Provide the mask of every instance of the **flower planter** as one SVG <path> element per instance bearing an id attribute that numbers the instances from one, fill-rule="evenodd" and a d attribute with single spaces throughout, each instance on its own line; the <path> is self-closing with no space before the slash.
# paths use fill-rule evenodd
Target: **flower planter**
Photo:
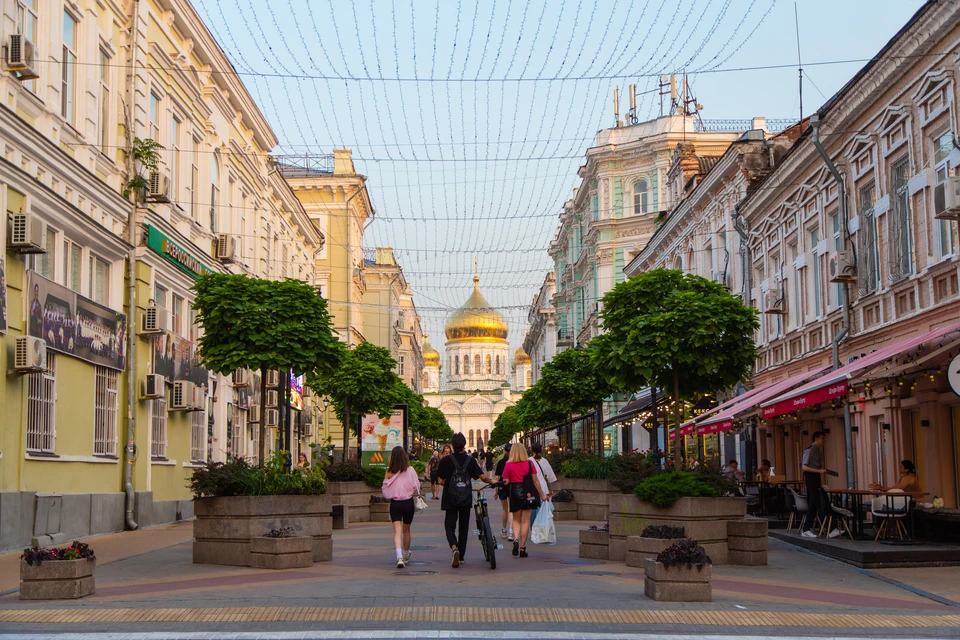
<path id="1" fill-rule="evenodd" d="M 390 522 L 390 503 L 378 503 L 370 503 L 369 507 L 370 509 L 370 520 L 374 522 Z"/>
<path id="2" fill-rule="evenodd" d="M 627 566 L 641 568 L 645 568 L 645 561 L 650 558 L 654 558 L 661 552 L 674 543 L 676 539 L 647 538 L 640 536 L 628 536 L 626 540 L 626 549 L 625 562 Z"/>
<path id="3" fill-rule="evenodd" d="M 608 519 L 608 507 L 611 496 L 623 494 L 608 480 L 599 480 L 558 477 L 558 481 L 550 487 L 556 492 L 565 489 L 571 490 L 575 496 L 575 503 L 577 507 L 577 520 L 604 522 Z"/>
<path id="4" fill-rule="evenodd" d="M 19 596 L 21 600 L 48 600 L 81 598 L 95 593 L 95 582 L 94 575 L 96 564 L 95 559 L 61 560 L 47 560 L 38 565 L 29 565 L 26 561 L 21 559 L 20 564 L 20 587 Z"/>
<path id="5" fill-rule="evenodd" d="M 699 571 L 696 566 L 690 568 L 684 567 L 667 567 L 652 558 L 645 561 L 645 579 L 644 592 L 647 597 L 657 601 L 686 602 L 712 602 L 712 594 L 710 581 L 712 576 L 712 565 L 704 565 Z"/>
<path id="6" fill-rule="evenodd" d="M 313 564 L 313 540 L 309 535 L 283 538 L 260 537 L 250 538 L 250 567 L 275 570 L 309 567 Z"/>
<path id="7" fill-rule="evenodd" d="M 729 564 L 755 566 L 767 565 L 768 535 L 768 521 L 760 518 L 748 518 L 743 520 L 728 521 L 728 555 L 727 560 Z"/>
<path id="8" fill-rule="evenodd" d="M 380 495 L 380 489 L 375 489 L 360 481 L 339 482 L 332 481 L 327 483 L 327 495 L 331 496 L 333 504 L 342 504 L 348 509 L 348 518 L 350 523 L 367 522 L 371 520 L 370 499 L 371 495 Z"/>
<path id="9" fill-rule="evenodd" d="M 194 526 L 193 563 L 251 566 L 251 538 L 261 538 L 272 530 L 290 527 L 297 536 L 306 536 L 312 539 L 313 562 L 332 561 L 332 501 L 329 495 L 277 496 L 200 498 L 194 500 L 195 521 Z"/>
<path id="10" fill-rule="evenodd" d="M 609 532 L 596 530 L 581 530 L 579 533 L 579 557 L 587 559 L 597 559 L 604 560 L 608 559 Z"/>
<path id="11" fill-rule="evenodd" d="M 659 508 L 632 495 L 618 494 L 610 498 L 610 559 L 624 561 L 626 557 L 627 537 L 640 535 L 646 526 L 665 525 L 684 528 L 686 537 L 696 540 L 705 548 L 715 564 L 728 564 L 727 527 L 729 521 L 743 520 L 746 513 L 746 498 L 724 497 L 718 498 L 684 497 L 678 499 L 670 508 Z"/>

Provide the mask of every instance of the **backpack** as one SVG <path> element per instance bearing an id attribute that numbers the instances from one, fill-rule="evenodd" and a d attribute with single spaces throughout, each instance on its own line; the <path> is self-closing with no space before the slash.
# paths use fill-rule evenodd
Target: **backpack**
<path id="1" fill-rule="evenodd" d="M 454 469 L 449 481 L 446 485 L 449 506 L 457 508 L 463 508 L 472 506 L 472 480 L 467 471 L 467 469 L 474 459 L 468 457 L 462 468 L 455 455 L 451 456 Z"/>

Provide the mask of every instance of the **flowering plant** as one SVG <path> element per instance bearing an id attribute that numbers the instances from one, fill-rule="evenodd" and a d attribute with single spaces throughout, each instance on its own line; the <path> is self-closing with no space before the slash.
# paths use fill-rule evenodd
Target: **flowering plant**
<path id="1" fill-rule="evenodd" d="M 702 571 L 704 565 L 712 565 L 712 560 L 706 553 L 705 549 L 694 540 L 688 539 L 681 539 L 676 542 L 656 556 L 656 561 L 668 567 L 681 567 L 685 566 L 689 569 L 696 565 L 698 571 Z"/>
<path id="2" fill-rule="evenodd" d="M 935 496 L 932 503 L 934 508 L 938 509 L 943 508 L 944 504 L 944 500 L 942 498 Z"/>
<path id="3" fill-rule="evenodd" d="M 57 560 L 64 561 L 84 559 L 91 560 L 95 559 L 94 551 L 86 544 L 75 540 L 70 546 L 63 548 L 50 548 L 46 549 L 38 547 L 29 548 L 24 550 L 21 559 L 25 560 L 31 566 L 35 564 L 38 566 L 44 561 L 53 561 Z"/>

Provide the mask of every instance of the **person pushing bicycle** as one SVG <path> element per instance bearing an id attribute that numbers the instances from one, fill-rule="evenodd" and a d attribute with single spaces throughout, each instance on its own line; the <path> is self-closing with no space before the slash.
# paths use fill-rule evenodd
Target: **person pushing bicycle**
<path id="1" fill-rule="evenodd" d="M 478 461 L 465 453 L 466 439 L 462 433 L 456 433 L 452 439 L 453 454 L 446 457 L 441 461 L 438 472 L 438 478 L 443 488 L 441 500 L 441 508 L 445 513 L 445 533 L 452 552 L 452 567 L 457 568 L 463 563 L 470 526 L 470 514 L 473 504 L 473 494 L 472 481 L 478 479 L 488 484 L 494 484 L 493 480 L 483 473 Z"/>

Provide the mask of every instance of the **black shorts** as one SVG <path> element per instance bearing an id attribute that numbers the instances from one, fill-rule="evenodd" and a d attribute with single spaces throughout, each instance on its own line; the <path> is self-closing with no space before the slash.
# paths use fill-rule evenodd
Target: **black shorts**
<path id="1" fill-rule="evenodd" d="M 435 471 L 430 473 L 430 480 L 431 484 L 437 484 L 439 479 L 438 476 L 438 472 Z"/>
<path id="2" fill-rule="evenodd" d="M 407 525 L 411 524 L 415 513 L 414 502 L 413 498 L 405 500 L 392 500 L 390 504 L 390 514 L 391 522 L 401 521 Z"/>
<path id="3" fill-rule="evenodd" d="M 500 501 L 505 501 L 509 499 L 509 491 L 508 487 L 499 487 L 497 490 L 497 494 Z"/>

